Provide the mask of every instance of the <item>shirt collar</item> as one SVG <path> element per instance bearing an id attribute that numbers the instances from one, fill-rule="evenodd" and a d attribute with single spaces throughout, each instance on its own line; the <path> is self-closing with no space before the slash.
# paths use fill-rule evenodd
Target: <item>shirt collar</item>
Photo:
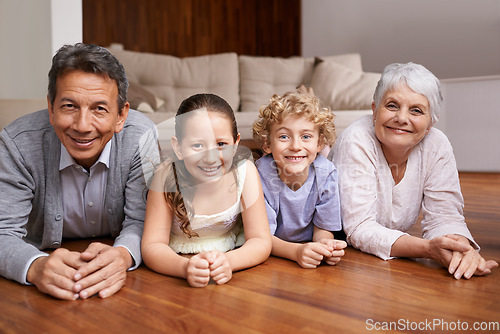
<path id="1" fill-rule="evenodd" d="M 74 165 L 78 165 L 75 161 L 70 155 L 63 144 L 61 142 L 61 153 L 60 158 L 59 171 L 60 171 L 70 166 Z M 100 163 L 104 164 L 108 169 L 109 167 L 110 156 L 111 150 L 111 141 L 112 143 L 111 139 L 105 146 L 98 159 L 91 168 L 99 163 Z"/>

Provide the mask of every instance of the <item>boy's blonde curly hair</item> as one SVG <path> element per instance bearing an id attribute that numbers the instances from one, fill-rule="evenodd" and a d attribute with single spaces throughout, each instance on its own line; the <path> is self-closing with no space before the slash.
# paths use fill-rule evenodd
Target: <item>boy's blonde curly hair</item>
<path id="1" fill-rule="evenodd" d="M 270 128 L 273 123 L 282 123 L 285 117 L 290 115 L 304 117 L 319 127 L 319 146 L 327 145 L 331 146 L 335 141 L 336 137 L 334 121 L 334 114 L 329 108 L 320 106 L 320 101 L 315 95 L 301 92 L 288 92 L 281 97 L 275 93 L 272 97 L 269 104 L 261 107 L 258 118 L 253 124 L 253 138 L 260 146 L 269 145 Z"/>

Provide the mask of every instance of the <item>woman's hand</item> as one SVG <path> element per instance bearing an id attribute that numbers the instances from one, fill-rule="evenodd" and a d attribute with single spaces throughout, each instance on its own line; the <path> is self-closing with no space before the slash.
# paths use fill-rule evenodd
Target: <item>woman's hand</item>
<path id="1" fill-rule="evenodd" d="M 428 255 L 427 257 L 439 263 L 443 266 L 448 268 L 451 262 L 454 252 L 458 252 L 460 253 L 468 251 L 470 246 L 464 244 L 452 238 L 448 235 L 439 237 L 429 240 L 428 245 Z"/>
<path id="2" fill-rule="evenodd" d="M 464 252 L 453 252 L 451 260 L 448 269 L 450 274 L 454 275 L 454 279 L 459 279 L 462 277 L 469 279 L 474 275 L 481 276 L 490 274 L 492 269 L 498 266 L 497 262 L 492 260 L 486 261 L 470 244 L 467 238 L 457 235 L 448 235 L 448 237 L 467 246 L 468 250 Z"/>

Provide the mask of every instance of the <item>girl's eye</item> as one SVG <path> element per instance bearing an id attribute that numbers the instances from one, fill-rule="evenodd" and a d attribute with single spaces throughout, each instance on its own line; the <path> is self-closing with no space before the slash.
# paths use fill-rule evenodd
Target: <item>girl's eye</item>
<path id="1" fill-rule="evenodd" d="M 308 134 L 304 135 L 301 137 L 305 140 L 308 140 L 312 138 L 312 136 Z"/>
<path id="2" fill-rule="evenodd" d="M 284 140 L 288 139 L 288 136 L 286 135 L 281 135 L 278 137 L 280 140 Z"/>

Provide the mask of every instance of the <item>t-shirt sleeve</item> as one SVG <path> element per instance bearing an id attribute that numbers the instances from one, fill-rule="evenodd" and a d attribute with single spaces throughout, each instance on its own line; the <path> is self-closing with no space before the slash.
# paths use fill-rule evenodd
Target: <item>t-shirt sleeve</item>
<path id="1" fill-rule="evenodd" d="M 340 231 L 342 227 L 341 223 L 339 194 L 338 183 L 338 174 L 334 165 L 328 161 L 325 168 L 317 169 L 317 185 L 319 189 L 319 194 L 317 203 L 315 209 L 313 220 L 314 225 L 322 229 L 329 231 Z"/>

